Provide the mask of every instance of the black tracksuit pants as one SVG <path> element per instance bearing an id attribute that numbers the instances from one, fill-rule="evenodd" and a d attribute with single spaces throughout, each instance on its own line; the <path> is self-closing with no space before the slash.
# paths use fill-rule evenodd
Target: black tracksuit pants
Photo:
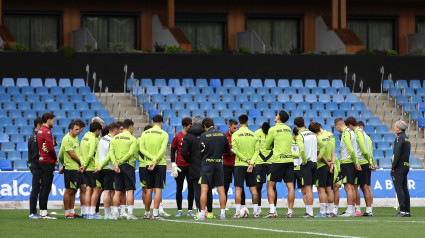
<path id="1" fill-rule="evenodd" d="M 394 170 L 394 171 L 391 175 L 392 178 L 394 183 L 394 187 L 397 195 L 400 207 L 400 211 L 402 212 L 406 212 L 410 213 L 410 196 L 408 188 L 408 184 L 407 175 L 409 171 L 409 166 L 403 166 Z"/>
<path id="2" fill-rule="evenodd" d="M 50 193 L 52 185 L 54 174 L 55 167 L 54 163 L 39 163 L 39 167 L 41 172 L 41 189 L 39 199 L 39 204 L 40 210 L 47 210 L 48 197 Z"/>
<path id="3" fill-rule="evenodd" d="M 182 195 L 184 183 L 185 179 L 186 179 L 188 187 L 188 197 L 187 195 L 188 203 L 188 210 L 192 210 L 193 206 L 194 196 L 194 191 L 193 182 L 191 183 L 189 179 L 189 166 L 180 166 L 181 172 L 178 172 L 178 177 L 174 180 L 176 180 L 176 198 L 177 206 L 178 210 L 182 210 Z"/>
<path id="4" fill-rule="evenodd" d="M 41 181 L 41 171 L 39 167 L 37 162 L 32 162 L 30 168 L 30 170 L 32 174 L 32 187 L 30 197 L 30 202 L 29 200 L 30 206 L 30 214 L 37 214 L 37 203 L 41 188 L 40 179 Z"/>

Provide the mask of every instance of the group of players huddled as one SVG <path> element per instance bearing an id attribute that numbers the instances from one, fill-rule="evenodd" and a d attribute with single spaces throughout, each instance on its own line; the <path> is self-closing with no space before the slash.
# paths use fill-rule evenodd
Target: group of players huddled
<path id="1" fill-rule="evenodd" d="M 272 127 L 266 121 L 259 130 L 253 132 L 248 129 L 248 115 L 239 115 L 238 120 L 230 119 L 228 123 L 229 131 L 224 133 L 215 128 L 213 120 L 196 115 L 182 120 L 183 131 L 176 134 L 171 145 L 172 175 L 176 180 L 177 217 L 182 216 L 182 193 L 185 177 L 188 185 L 188 215 L 200 220 L 215 217 L 212 213 L 212 189 L 216 187 L 220 197 L 220 219 L 225 220 L 227 195 L 231 182 L 235 187 L 235 202 L 236 212 L 231 218 L 242 218 L 241 207 L 245 205 L 244 182 L 252 195 L 253 218 L 259 218 L 261 214 L 261 192 L 264 182 L 267 187 L 267 197 L 271 211 L 263 218 L 276 218 L 277 193 L 276 183 L 284 181 L 288 190 L 288 210 L 285 217 L 292 218 L 295 196 L 295 185 L 301 190 L 307 213 L 301 218 L 343 216 L 373 216 L 372 209 L 373 198 L 370 186 L 371 172 L 376 170 L 373 158 L 373 148 L 371 139 L 364 131 L 364 123 L 352 117 L 335 119 L 335 128 L 341 133 L 340 158 L 335 157 L 335 138 L 333 134 L 323 129 L 318 122 L 311 122 L 307 129 L 303 117 L 295 117 L 293 130 L 285 124 L 290 116 L 282 109 L 275 118 L 276 125 Z M 155 115 L 138 140 L 132 135 L 134 123 L 129 119 L 103 126 L 103 120 L 97 117 L 92 120 L 89 130 L 79 142 L 78 136 L 86 126 L 84 122 L 78 119 L 70 123 L 68 128 L 69 132 L 63 137 L 58 157 L 63 166 L 58 171 L 64 174 L 65 191 L 63 200 L 66 218 L 109 219 L 138 219 L 133 213 L 134 203 L 134 193 L 136 189 L 135 160 L 139 161 L 139 174 L 145 213 L 143 219 L 161 219 L 165 216 L 171 216 L 162 209 L 162 191 L 165 187 L 166 175 L 166 151 L 168 143 L 168 133 L 162 130 L 163 120 L 162 115 Z M 48 162 L 58 165 L 51 133 L 55 116 L 51 113 L 44 119 L 36 118 L 41 125 L 35 125 L 38 131 L 36 139 L 40 152 L 39 162 Z M 342 183 L 347 195 L 347 210 L 338 216 L 339 192 Z M 43 201 L 43 208 L 39 217 L 32 207 L 30 218 L 56 219 L 47 214 L 47 201 Z M 313 215 L 313 184 L 317 187 L 320 206 L 320 213 Z M 80 188 L 81 216 L 74 211 L 75 198 Z M 365 214 L 360 212 L 360 197 L 358 186 L 364 194 L 366 209 Z M 103 191 L 104 217 L 96 208 Z M 41 194 L 49 193 L 51 188 L 42 187 Z M 153 215 L 149 214 L 154 193 Z M 192 213 L 193 201 L 195 199 L 197 211 Z"/>

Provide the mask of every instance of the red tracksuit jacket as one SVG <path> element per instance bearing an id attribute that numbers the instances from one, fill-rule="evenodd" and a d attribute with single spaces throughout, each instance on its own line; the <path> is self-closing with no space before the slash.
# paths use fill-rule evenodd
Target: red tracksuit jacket
<path id="1" fill-rule="evenodd" d="M 38 130 L 37 138 L 37 142 L 40 154 L 39 161 L 39 162 L 48 163 L 55 163 L 57 160 L 57 156 L 54 147 L 54 143 L 52 135 L 51 129 L 43 125 L 39 131 Z M 44 142 L 46 144 L 45 149 L 47 149 L 49 153 L 47 153 L 42 149 L 43 145 Z"/>

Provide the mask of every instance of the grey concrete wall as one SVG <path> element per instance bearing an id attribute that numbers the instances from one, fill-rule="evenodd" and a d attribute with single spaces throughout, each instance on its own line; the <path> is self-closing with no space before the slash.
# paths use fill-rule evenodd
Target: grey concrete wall
<path id="1" fill-rule="evenodd" d="M 328 53 L 336 51 L 339 53 L 345 53 L 345 46 L 336 33 L 332 30 L 328 30 L 326 25 L 322 17 L 317 15 L 316 20 L 316 52 L 326 52 Z"/>
<path id="2" fill-rule="evenodd" d="M 152 20 L 152 49 L 155 50 L 153 46 L 156 41 L 158 44 L 165 45 L 174 45 L 179 46 L 179 44 L 169 30 L 170 29 L 163 29 L 162 25 L 159 19 L 158 15 L 153 15 Z"/>

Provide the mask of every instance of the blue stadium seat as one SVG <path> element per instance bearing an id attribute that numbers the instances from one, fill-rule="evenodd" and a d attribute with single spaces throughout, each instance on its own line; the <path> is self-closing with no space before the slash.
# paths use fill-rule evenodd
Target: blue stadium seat
<path id="1" fill-rule="evenodd" d="M 185 103 L 194 101 L 192 100 L 192 96 L 188 94 L 184 95 L 180 95 L 180 101 Z M 171 100 L 169 101 L 168 98 L 169 98 L 167 95 L 167 101 L 171 102 L 176 102 Z"/>
<path id="2" fill-rule="evenodd" d="M 424 169 L 424 168 L 421 163 L 419 158 L 412 158 L 409 160 L 410 168 L 415 169 Z"/>
<path id="3" fill-rule="evenodd" d="M 234 100 L 234 96 L 230 94 L 227 94 L 222 96 L 222 101 L 228 103 L 233 102 Z"/>
<path id="4" fill-rule="evenodd" d="M 347 102 L 354 103 L 358 102 L 358 100 L 357 95 L 351 94 L 347 96 L 346 101 Z"/>
<path id="5" fill-rule="evenodd" d="M 21 94 L 16 94 L 12 95 L 13 97 L 13 101 L 16 102 L 20 103 L 21 102 L 26 102 L 25 97 L 25 95 Z"/>
<path id="6" fill-rule="evenodd" d="M 230 103 L 229 104 L 229 109 L 234 111 L 235 110 L 239 109 L 241 108 L 241 104 L 238 102 L 232 102 Z"/>
<path id="7" fill-rule="evenodd" d="M 103 106 L 101 102 L 94 102 L 90 104 L 90 109 L 93 110 L 102 110 L 103 108 Z"/>
<path id="8" fill-rule="evenodd" d="M 317 87 L 316 88 L 312 88 L 312 94 L 317 95 L 321 95 L 325 92 L 323 92 L 323 88 Z"/>
<path id="9" fill-rule="evenodd" d="M 128 78 L 126 82 L 126 83 L 127 90 L 133 89 L 133 88 L 137 87 L 138 79 L 136 79 Z"/>
<path id="10" fill-rule="evenodd" d="M 100 117 L 101 118 L 105 118 L 109 117 L 109 111 L 105 109 L 100 109 L 102 110 L 97 110 L 96 112 L 96 116 Z"/>
<path id="11" fill-rule="evenodd" d="M 371 135 L 375 133 L 375 130 L 373 125 L 365 125 L 365 129 L 364 131 L 369 135 Z"/>
<path id="12" fill-rule="evenodd" d="M 200 115 L 202 117 L 206 116 L 205 115 L 205 110 L 197 109 L 193 110 L 191 110 L 191 112 L 192 116 L 196 115 Z"/>
<path id="13" fill-rule="evenodd" d="M 173 89 L 169 86 L 163 86 L 161 87 L 160 88 L 160 94 L 165 95 L 169 95 L 173 93 L 172 90 Z"/>
<path id="14" fill-rule="evenodd" d="M 0 159 L 0 170 L 3 171 L 13 171 L 12 165 L 10 160 L 2 159 Z"/>
<path id="15" fill-rule="evenodd" d="M 199 109 L 199 103 L 195 102 L 189 102 L 191 103 L 186 103 L 186 109 L 190 110 L 194 110 Z M 174 107 L 173 108 L 174 110 Z"/>
<path id="16" fill-rule="evenodd" d="M 401 89 L 392 88 L 389 90 L 389 94 L 391 98 L 397 97 L 395 96 L 397 95 L 401 95 L 402 93 Z"/>
<path id="17" fill-rule="evenodd" d="M 156 94 L 151 96 L 151 101 L 156 103 L 163 102 L 164 102 L 164 95 L 160 94 Z M 175 95 L 167 95 L 167 100 L 165 100 L 168 102 L 174 101 L 173 100 L 168 100 L 169 99 L 170 99 Z M 176 101 L 178 100 L 174 100 L 175 101 Z"/>
<path id="18" fill-rule="evenodd" d="M 317 119 L 318 115 L 317 111 L 315 110 L 307 110 L 306 113 L 306 117 L 310 119 L 310 120 L 314 120 Z"/>
<path id="19" fill-rule="evenodd" d="M 392 143 L 395 141 L 396 137 L 394 133 L 385 133 L 384 136 L 384 141 L 386 141 Z"/>
<path id="20" fill-rule="evenodd" d="M 333 79 L 332 82 L 332 87 L 335 88 L 342 88 L 344 87 L 343 82 L 341 79 Z"/>
<path id="21" fill-rule="evenodd" d="M 89 110 L 89 107 L 87 102 L 78 102 L 80 103 L 76 103 L 76 108 L 79 110 Z"/>
<path id="22" fill-rule="evenodd" d="M 297 89 L 298 93 L 299 94 L 303 95 L 307 95 L 311 94 L 310 89 L 305 87 L 301 88 L 299 88 Z"/>
<path id="23" fill-rule="evenodd" d="M 418 123 L 418 127 L 423 128 L 425 128 L 425 118 L 424 117 L 420 117 L 422 118 L 419 118 Z"/>
<path id="24" fill-rule="evenodd" d="M 228 93 L 228 91 L 227 87 L 217 87 L 216 90 L 216 94 L 219 95 L 224 95 Z"/>
<path id="25" fill-rule="evenodd" d="M 188 94 L 193 96 L 199 94 L 200 94 L 200 88 L 196 87 L 191 87 L 187 89 L 188 93 Z"/>
<path id="26" fill-rule="evenodd" d="M 384 80 L 383 83 L 383 91 L 387 91 L 391 88 L 394 88 L 394 80 L 393 82 L 392 80 L 390 85 L 390 80 Z"/>
<path id="27" fill-rule="evenodd" d="M 142 78 L 140 84 L 141 87 L 146 88 L 152 86 L 153 86 L 152 79 L 148 78 Z"/>
<path id="28" fill-rule="evenodd" d="M 365 104 L 362 102 L 354 102 L 353 105 L 353 109 L 356 110 L 365 110 Z"/>
<path id="29" fill-rule="evenodd" d="M 16 118 L 15 120 L 15 124 L 13 124 L 19 127 L 23 126 L 27 126 L 28 124 L 28 119 L 26 118 Z"/>
<path id="30" fill-rule="evenodd" d="M 265 109 L 269 109 L 269 103 L 262 101 L 258 101 L 260 102 L 256 102 L 256 109 L 265 110 Z"/>
<path id="31" fill-rule="evenodd" d="M 294 118 L 298 117 L 302 117 L 304 116 L 303 111 L 299 110 L 294 110 L 292 111 L 291 112 L 291 117 Z"/>
<path id="32" fill-rule="evenodd" d="M 339 103 L 340 107 L 340 111 L 341 110 L 347 111 L 352 110 L 352 104 L 348 102 L 341 102 L 342 103 Z"/>
<path id="33" fill-rule="evenodd" d="M 276 101 L 283 103 L 289 102 L 290 101 L 289 99 L 289 95 L 287 94 L 279 94 L 278 96 L 278 100 Z"/>
<path id="34" fill-rule="evenodd" d="M 403 92 L 403 93 L 406 97 L 407 98 L 412 96 L 415 95 L 415 90 L 412 88 L 405 88 Z"/>
<path id="35" fill-rule="evenodd" d="M 97 99 L 95 94 L 88 94 L 90 95 L 86 95 L 85 98 L 85 102 L 91 103 L 96 102 L 97 102 Z"/>
<path id="36" fill-rule="evenodd" d="M 262 99 L 261 95 L 258 94 L 254 94 L 250 96 L 250 101 L 255 103 L 263 101 L 262 100 Z"/>
<path id="37" fill-rule="evenodd" d="M 312 94 L 308 94 L 310 95 L 306 95 L 305 101 L 309 103 L 312 103 L 317 102 L 317 96 Z"/>
<path id="38" fill-rule="evenodd" d="M 235 83 L 234 79 L 229 78 L 225 78 L 223 81 L 223 87 L 225 87 L 229 88 L 237 86 L 235 84 Z"/>
<path id="39" fill-rule="evenodd" d="M 243 88 L 243 94 L 248 95 L 256 94 L 255 93 L 255 89 L 252 87 L 247 87 Z"/>
<path id="40" fill-rule="evenodd" d="M 398 84 L 398 88 L 401 89 L 408 88 L 408 84 L 406 80 L 402 79 L 400 79 L 395 82 Z"/>
<path id="41" fill-rule="evenodd" d="M 34 110 L 23 110 L 24 114 L 24 118 L 30 119 L 31 120 L 36 118 L 36 111 Z"/>
<path id="42" fill-rule="evenodd" d="M 361 117 L 364 118 L 369 118 L 373 117 L 373 114 L 371 110 L 362 110 L 361 113 Z"/>
<path id="43" fill-rule="evenodd" d="M 50 102 L 52 103 L 48 103 L 47 106 L 47 110 L 53 111 L 60 110 L 60 106 L 58 102 Z"/>
<path id="44" fill-rule="evenodd" d="M 218 88 L 216 87 L 221 87 L 221 80 L 217 78 L 212 78 L 214 79 L 210 79 L 210 86 L 214 89 Z"/>
<path id="45" fill-rule="evenodd" d="M 331 114 L 330 111 L 326 110 L 316 110 L 319 111 L 320 117 L 325 118 L 331 118 Z M 333 123 L 333 119 L 331 123 L 332 125 Z M 315 110 L 314 107 L 313 110 Z"/>
<path id="46" fill-rule="evenodd" d="M 208 87 L 203 87 L 202 90 L 202 94 L 209 95 L 214 94 L 213 88 L 211 87 L 206 86 Z"/>
<path id="47" fill-rule="evenodd" d="M 176 110 L 172 109 L 165 109 L 163 110 L 164 114 L 164 117 L 167 118 L 175 117 L 176 115 Z"/>
<path id="48" fill-rule="evenodd" d="M 55 78 L 46 78 L 45 81 L 45 87 L 53 87 L 58 86 Z"/>
<path id="49" fill-rule="evenodd" d="M 202 102 L 206 102 L 207 101 L 206 99 L 206 95 L 202 94 L 197 94 L 199 95 L 195 95 L 194 100 L 194 102 L 198 102 L 198 103 Z"/>
<path id="50" fill-rule="evenodd" d="M 201 87 L 199 88 L 208 87 L 208 84 L 206 79 L 204 78 L 197 78 L 196 81 L 196 87 Z"/>
<path id="51" fill-rule="evenodd" d="M 216 127 L 221 125 L 225 125 L 225 118 L 223 117 L 214 117 L 213 120 Z"/>
<path id="52" fill-rule="evenodd" d="M 174 118 L 170 118 L 170 126 L 177 127 L 175 126 L 181 125 L 181 120 L 183 120 L 179 117 L 172 117 Z"/>
<path id="53" fill-rule="evenodd" d="M 33 126 L 21 126 L 20 129 L 20 134 L 27 136 L 28 136 L 32 133 L 33 129 Z M 32 120 L 30 123 L 33 124 Z"/>
<path id="54" fill-rule="evenodd" d="M 214 107 L 212 107 L 212 104 L 213 103 L 204 101 L 200 103 L 200 109 L 205 110 L 210 110 Z M 197 109 L 196 107 L 195 109 Z"/>
<path id="55" fill-rule="evenodd" d="M 284 88 L 284 90 L 285 94 L 292 95 L 297 94 L 297 89 L 292 87 L 287 87 L 289 88 Z M 272 93 L 273 91 L 275 89 L 272 89 Z"/>
<path id="56" fill-rule="evenodd" d="M 276 111 L 271 109 L 265 109 L 267 110 L 263 110 L 263 117 L 267 118 L 268 119 L 274 119 L 276 116 Z"/>
<path id="57" fill-rule="evenodd" d="M 27 161 L 25 160 L 17 160 L 19 161 L 15 161 L 14 164 L 14 169 L 18 171 L 25 171 L 29 170 L 28 167 Z"/>
<path id="58" fill-rule="evenodd" d="M 258 109 L 249 109 L 249 117 L 251 117 L 255 119 L 256 118 L 261 116 L 261 111 Z"/>
<path id="59" fill-rule="evenodd" d="M 15 86 L 15 83 L 13 78 L 3 78 L 2 82 L 2 86 L 6 87 Z"/>
<path id="60" fill-rule="evenodd" d="M 229 93 L 232 95 L 237 95 L 242 94 L 241 88 L 239 87 L 232 87 L 234 88 L 230 88 Z"/>
<path id="61" fill-rule="evenodd" d="M 345 97 L 347 97 L 351 92 L 349 88 L 347 87 L 342 87 L 344 88 L 339 88 L 338 90 L 338 94 L 343 95 Z"/>
<path id="62" fill-rule="evenodd" d="M 263 87 L 263 83 L 261 79 L 251 79 L 251 87 L 255 88 L 259 88 Z"/>
<path id="63" fill-rule="evenodd" d="M 72 86 L 79 88 L 87 86 L 85 84 L 85 82 L 83 78 L 74 78 L 73 80 L 73 84 Z"/>
<path id="64" fill-rule="evenodd" d="M 187 88 L 190 87 L 194 87 L 194 83 L 192 78 L 183 78 L 182 82 L 182 86 Z"/>
<path id="65" fill-rule="evenodd" d="M 319 96 L 319 102 L 326 103 L 327 103 L 327 104 L 331 102 L 330 97 L 330 95 L 324 94 L 323 94 Z"/>
<path id="66" fill-rule="evenodd" d="M 26 142 L 18 142 L 17 145 L 17 149 L 15 150 L 20 151 L 22 152 L 23 151 L 28 151 L 28 146 Z"/>
<path id="67" fill-rule="evenodd" d="M 9 135 L 4 133 L 1 133 L 0 131 L 0 143 L 9 142 Z"/>
<path id="68" fill-rule="evenodd" d="M 12 133 L 10 142 L 16 143 L 20 142 L 24 142 L 24 139 L 22 134 L 13 134 Z"/>
<path id="69" fill-rule="evenodd" d="M 264 94 L 264 99 L 263 101 L 270 103 L 275 102 L 276 100 L 276 96 L 273 94 L 266 94 L 265 96 Z"/>
<path id="70" fill-rule="evenodd" d="M 255 107 L 254 103 L 249 101 L 245 101 L 243 102 L 242 103 L 242 109 L 251 110 L 249 109 L 254 109 Z"/>
<path id="71" fill-rule="evenodd" d="M 276 87 L 276 80 L 272 79 L 265 79 L 264 83 L 264 87 L 267 88 L 272 88 Z"/>
<path id="72" fill-rule="evenodd" d="M 185 87 L 180 86 L 176 86 L 174 90 L 174 93 L 177 95 L 185 95 L 187 94 L 186 89 Z"/>
<path id="73" fill-rule="evenodd" d="M 10 151 L 9 153 L 8 151 L 8 156 L 7 156 L 8 158 L 7 159 L 15 162 L 16 165 L 16 161 L 21 160 L 22 160 L 21 153 L 20 151 Z M 25 160 L 22 161 L 26 162 Z"/>
<path id="74" fill-rule="evenodd" d="M 238 79 L 237 82 L 237 86 L 240 87 L 249 87 L 249 84 L 248 79 Z"/>
<path id="75" fill-rule="evenodd" d="M 243 94 L 238 94 L 240 95 L 236 95 L 236 102 L 240 102 L 240 103 L 248 101 L 248 99 L 247 95 Z"/>
<path id="76" fill-rule="evenodd" d="M 221 132 L 226 133 L 228 130 L 228 126 L 226 125 L 221 125 L 220 124 L 219 129 Z"/>
<path id="77" fill-rule="evenodd" d="M 33 103 L 33 110 L 39 111 L 44 110 L 46 109 L 45 104 L 44 102 L 39 102 L 41 103 Z"/>
<path id="78" fill-rule="evenodd" d="M 379 117 L 372 117 L 370 118 L 369 118 L 368 123 L 369 125 L 373 125 L 377 126 L 375 125 L 380 125 L 380 122 Z"/>
<path id="79" fill-rule="evenodd" d="M 77 88 L 75 87 L 69 86 L 64 88 L 65 90 L 64 89 L 65 94 L 70 95 L 76 95 L 77 93 Z"/>
<path id="80" fill-rule="evenodd" d="M 294 94 L 293 96 L 292 94 L 291 100 L 292 102 L 299 103 L 304 101 L 303 98 L 303 96 L 299 94 Z"/>
<path id="81" fill-rule="evenodd" d="M 16 86 L 10 86 L 8 87 L 7 88 L 7 93 L 10 94 L 20 94 L 20 88 Z"/>
<path id="82" fill-rule="evenodd" d="M 425 86 L 424 88 L 420 88 L 416 89 L 416 95 L 421 97 L 425 97 Z"/>
<path id="83" fill-rule="evenodd" d="M 282 88 L 286 88 L 290 87 L 289 80 L 287 79 L 279 79 L 278 82 L 278 87 Z"/>
<path id="84" fill-rule="evenodd" d="M 71 82 L 69 78 L 60 78 L 59 81 L 58 86 L 62 87 L 66 88 L 64 87 L 69 87 L 71 86 Z"/>
<path id="85" fill-rule="evenodd" d="M 156 86 L 148 86 L 146 89 L 146 94 L 151 95 L 158 94 L 158 87 Z"/>
<path id="86" fill-rule="evenodd" d="M 326 88 L 330 87 L 330 83 L 328 79 L 320 79 L 319 78 L 318 87 L 322 88 Z"/>
<path id="87" fill-rule="evenodd" d="M 176 113 L 178 113 L 178 117 L 183 118 L 190 117 L 190 113 L 191 111 L 187 109 L 183 109 L 185 110 L 180 110 Z"/>
<path id="88" fill-rule="evenodd" d="M 30 86 L 35 87 L 42 87 L 43 85 L 42 79 L 40 78 L 31 78 L 30 85 Z"/>
<path id="89" fill-rule="evenodd" d="M 62 103 L 62 110 L 66 110 L 67 111 L 76 109 L 74 107 L 74 103 L 72 102 L 66 102 Z"/>
<path id="90" fill-rule="evenodd" d="M 314 79 L 306 79 L 305 82 L 305 87 L 308 88 L 312 89 L 317 87 L 316 80 Z"/>
<path id="91" fill-rule="evenodd" d="M 229 109 L 223 109 L 225 110 L 221 110 L 221 116 L 225 118 L 226 119 L 231 118 L 229 117 L 233 117 L 233 111 Z"/>
<path id="92" fill-rule="evenodd" d="M 292 79 L 291 83 L 291 87 L 297 88 L 301 88 L 304 87 L 303 82 L 301 79 Z"/>
<path id="93" fill-rule="evenodd" d="M 62 103 L 68 102 L 68 95 L 61 94 L 63 95 L 56 95 L 56 100 L 54 101 L 61 103 Z"/>
<path id="94" fill-rule="evenodd" d="M 30 86 L 26 86 L 22 87 L 22 94 L 27 95 L 33 95 L 34 93 L 34 87 Z"/>
<path id="95" fill-rule="evenodd" d="M 344 96 L 340 95 L 333 95 L 332 101 L 337 103 L 341 103 L 344 102 Z"/>
<path id="96" fill-rule="evenodd" d="M 7 152 L 11 151 L 15 151 L 15 143 L 11 142 L 5 142 L 1 143 L 1 150 Z"/>
<path id="97" fill-rule="evenodd" d="M 227 109 L 227 106 L 225 102 L 215 102 L 214 105 L 214 109 L 221 110 L 219 111 Z"/>
<path id="98" fill-rule="evenodd" d="M 285 104 L 284 102 L 284 107 L 285 111 L 296 110 L 297 108 L 297 106 L 295 102 L 286 102 Z M 281 109 L 276 110 L 279 111 L 283 109 Z M 274 109 L 273 107 L 272 109 Z"/>
<path id="99" fill-rule="evenodd" d="M 61 127 L 69 127 L 67 126 L 71 123 L 71 119 L 69 118 L 62 118 L 64 119 L 60 119 L 56 120 L 58 121 L 58 126 Z M 78 117 L 79 119 L 79 116 Z"/>
<path id="100" fill-rule="evenodd" d="M 158 87 L 158 88 L 162 87 L 167 86 L 166 80 L 163 78 L 156 78 L 154 81 L 154 85 Z"/>
<path id="101" fill-rule="evenodd" d="M 385 141 L 378 141 L 378 149 L 383 150 L 385 150 L 390 149 L 390 145 L 389 142 Z"/>
<path id="102" fill-rule="evenodd" d="M 315 110 L 319 110 L 317 111 L 324 110 L 324 103 L 322 102 L 313 102 L 312 105 L 312 109 Z"/>
<path id="103" fill-rule="evenodd" d="M 246 115 L 247 114 L 247 110 L 245 109 L 238 109 L 234 111 L 236 117 L 241 116 L 239 115 L 245 114 Z"/>
<path id="104" fill-rule="evenodd" d="M 48 89 L 49 88 L 43 87 L 36 87 L 35 90 L 37 95 L 44 95 L 49 94 Z"/>
<path id="105" fill-rule="evenodd" d="M 212 95 L 208 95 L 208 101 L 213 103 L 218 102 L 220 102 L 220 95 L 216 94 L 210 94 Z"/>
<path id="106" fill-rule="evenodd" d="M 264 88 L 257 88 L 257 94 L 264 96 L 268 94 L 269 94 L 269 88 L 268 88 L 262 87 Z"/>
<path id="107" fill-rule="evenodd" d="M 298 103 L 298 110 L 302 110 L 305 111 L 310 110 L 310 103 L 306 102 L 302 102 Z"/>
<path id="108" fill-rule="evenodd" d="M 20 110 L 16 110 L 16 109 L 14 110 L 9 110 L 9 117 L 12 118 L 18 118 L 22 117 L 22 111 Z"/>
<path id="109" fill-rule="evenodd" d="M 257 125 L 261 125 L 260 126 L 265 122 L 268 122 L 268 118 L 264 117 L 258 116 L 255 121 L 256 126 Z"/>
<path id="110" fill-rule="evenodd" d="M 168 86 L 172 88 L 176 88 L 176 87 L 180 86 L 180 80 L 176 78 L 172 78 L 168 80 Z"/>
<path id="111" fill-rule="evenodd" d="M 358 118 L 359 116 L 359 111 L 357 110 L 347 110 L 347 117 L 353 117 Z"/>
<path id="112" fill-rule="evenodd" d="M 54 98 L 53 95 L 47 94 L 49 95 L 42 95 L 42 102 L 47 103 L 54 102 Z"/>
<path id="113" fill-rule="evenodd" d="M 56 117 L 55 118 L 57 119 L 66 118 L 66 115 L 64 110 L 57 110 L 59 111 L 55 111 L 54 113 Z"/>

